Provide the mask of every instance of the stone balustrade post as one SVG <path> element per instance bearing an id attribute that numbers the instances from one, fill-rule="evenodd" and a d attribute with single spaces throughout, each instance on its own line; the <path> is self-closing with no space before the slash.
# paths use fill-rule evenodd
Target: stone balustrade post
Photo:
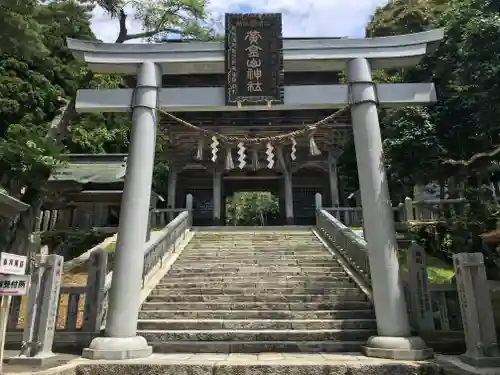
<path id="1" fill-rule="evenodd" d="M 404 207 L 405 217 L 405 221 L 411 221 L 415 220 L 414 215 L 413 206 L 413 202 L 411 198 L 407 197 L 404 200 Z"/>
<path id="2" fill-rule="evenodd" d="M 9 363 L 22 365 L 23 364 L 41 366 L 50 364 L 58 358 L 52 351 L 54 336 L 59 304 L 61 281 L 64 258 L 59 255 L 35 255 L 35 259 L 37 266 L 32 270 L 28 298 L 28 309 L 22 339 L 22 349 L 20 355 L 9 360 Z"/>
<path id="3" fill-rule="evenodd" d="M 316 224 L 318 224 L 319 213 L 322 208 L 322 197 L 321 193 L 316 193 L 315 196 L 315 208 L 316 214 L 315 212 L 316 220 Z"/>
<path id="4" fill-rule="evenodd" d="M 186 209 L 188 210 L 189 220 L 189 227 L 193 226 L 192 225 L 193 206 L 193 198 L 192 194 L 187 194 L 186 197 Z"/>
<path id="5" fill-rule="evenodd" d="M 322 197 L 321 193 L 316 193 L 315 196 L 315 206 L 316 210 L 319 210 L 323 208 Z"/>
<path id="6" fill-rule="evenodd" d="M 100 331 L 103 323 L 102 318 L 103 318 L 102 313 L 105 291 L 104 289 L 107 270 L 107 254 L 103 249 L 99 249 L 91 253 L 87 268 L 88 276 L 86 289 L 84 313 L 84 319 L 82 328 L 83 332 L 87 332 L 96 333 Z"/>
<path id="7" fill-rule="evenodd" d="M 426 254 L 424 249 L 413 241 L 407 251 L 408 280 L 410 303 L 410 309 L 415 327 L 419 332 L 426 331 L 434 331 L 434 323 L 431 299 L 428 282 L 428 274 L 426 264 Z"/>
<path id="8" fill-rule="evenodd" d="M 466 352 L 458 358 L 463 362 L 476 367 L 496 367 L 500 366 L 500 357 L 489 288 L 487 280 L 483 254 L 479 253 L 461 253 L 453 255 L 453 262 L 456 273 L 457 288 L 461 310 L 466 346 Z"/>

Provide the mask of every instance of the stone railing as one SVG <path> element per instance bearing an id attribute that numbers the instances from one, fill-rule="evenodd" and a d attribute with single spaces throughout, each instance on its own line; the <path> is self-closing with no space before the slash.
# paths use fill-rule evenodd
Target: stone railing
<path id="1" fill-rule="evenodd" d="M 317 209 L 316 227 L 319 233 L 326 242 L 337 250 L 350 264 L 360 276 L 364 279 L 367 284 L 371 284 L 369 260 L 366 241 L 361 237 L 356 234 L 348 227 L 334 217 L 324 209 Z"/>
<path id="2" fill-rule="evenodd" d="M 400 224 L 410 221 L 436 221 L 443 217 L 444 214 L 447 210 L 461 207 L 466 203 L 465 199 L 426 200 L 414 201 L 408 197 L 404 201 L 392 208 L 393 210 L 395 223 Z M 362 226 L 363 220 L 362 207 L 324 207 L 323 209 L 347 226 L 353 227 Z"/>
<path id="3" fill-rule="evenodd" d="M 87 284 L 80 286 L 61 286 L 61 278 L 63 271 L 63 260 L 61 256 L 53 255 L 42 257 L 31 276 L 31 284 L 28 298 L 14 297 L 11 306 L 7 334 L 7 344 L 13 348 L 22 343 L 22 352 L 30 356 L 51 351 L 53 347 L 74 347 L 81 348 L 89 345 L 90 341 L 100 334 L 105 325 L 108 307 L 108 297 L 112 281 L 113 271 L 106 272 L 113 267 L 107 263 L 112 263 L 104 249 L 98 249 L 91 254 L 87 267 Z M 162 267 L 164 263 L 175 253 L 179 245 L 186 239 L 191 227 L 191 212 L 192 198 L 189 194 L 186 201 L 187 207 L 161 230 L 154 233 L 145 245 L 142 283 L 143 289 Z"/>
<path id="4" fill-rule="evenodd" d="M 427 280 L 427 271 L 425 265 L 425 255 L 422 248 L 412 245 L 407 254 L 408 272 L 402 272 L 402 277 L 407 299 L 410 318 L 413 327 L 418 330 L 423 329 L 433 331 L 463 331 L 460 315 L 460 308 L 457 302 L 457 291 L 455 286 L 449 285 L 429 286 Z M 321 208 L 321 197 L 317 196 L 316 200 L 317 208 L 317 230 L 322 239 L 334 249 L 350 265 L 350 271 L 355 273 L 357 281 L 361 280 L 365 287 L 371 290 L 370 270 L 367 243 L 360 234 L 345 225 L 336 218 L 326 209 Z M 425 325 L 418 317 L 425 316 Z"/>
<path id="5" fill-rule="evenodd" d="M 150 228 L 163 228 L 166 224 L 170 222 L 181 213 L 186 209 L 183 208 L 169 208 L 165 209 L 152 209 L 150 212 Z"/>
<path id="6" fill-rule="evenodd" d="M 453 256 L 455 279 L 448 284 L 433 285 L 429 283 L 426 255 L 422 247 L 413 242 L 406 251 L 406 270 L 402 269 L 401 273 L 411 327 L 416 333 L 424 338 L 431 347 L 438 351 L 467 351 L 459 358 L 464 362 L 476 367 L 495 367 L 500 365 L 500 353 L 497 342 L 496 329 L 490 293 L 490 283 L 486 277 L 483 255 L 479 253 L 460 253 Z M 341 257 L 339 261 L 348 263 L 347 270 L 362 289 L 371 293 L 371 287 L 367 243 L 361 236 L 334 217 L 325 209 L 321 209 L 321 197 L 318 193 L 316 197 L 317 229 L 321 238 Z M 439 204 L 464 204 L 459 199 Z M 411 206 L 406 200 L 408 207 L 420 206 L 421 202 L 411 202 Z"/>
<path id="7" fill-rule="evenodd" d="M 437 221 L 443 218 L 447 212 L 463 208 L 467 202 L 464 198 L 454 199 L 430 200 L 426 200 L 414 201 L 407 197 L 404 202 L 405 221 Z"/>

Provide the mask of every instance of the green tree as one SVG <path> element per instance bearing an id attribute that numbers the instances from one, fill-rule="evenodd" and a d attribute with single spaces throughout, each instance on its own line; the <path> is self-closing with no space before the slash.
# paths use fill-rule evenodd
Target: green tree
<path id="1" fill-rule="evenodd" d="M 176 37 L 179 36 L 187 38 L 208 39 L 214 35 L 214 29 L 210 27 L 209 19 L 206 9 L 209 0 L 133 0 L 129 1 L 117 0 L 82 0 L 83 3 L 91 5 L 97 5 L 104 9 L 119 25 L 119 32 L 115 43 L 122 43 L 130 40 L 145 39 L 150 41 L 160 40 L 164 41 L 168 39 L 172 36 Z M 143 27 L 143 31 L 139 33 L 130 34 L 126 26 L 127 20 L 131 16 Z"/>
<path id="2" fill-rule="evenodd" d="M 0 15 L 4 24 L 0 38 L 0 128 L 0 184 L 12 195 L 30 204 L 31 208 L 13 222 L 0 222 L 0 230 L 3 234 L 0 245 L 1 251 L 25 252 L 28 238 L 46 193 L 47 181 L 53 167 L 61 162 L 60 155 L 66 152 L 122 152 L 127 150 L 130 119 L 130 114 L 119 114 L 77 115 L 74 107 L 76 89 L 91 87 L 121 87 L 125 85 L 123 78 L 118 76 L 96 75 L 74 60 L 65 43 L 66 37 L 95 40 L 90 25 L 91 9 L 97 2 L 58 1 L 42 3 L 35 0 L 0 0 Z M 187 6 L 192 6 L 191 20 L 205 18 L 204 8 L 197 9 L 205 4 L 200 1 L 186 1 L 185 6 L 178 2 L 145 2 L 134 2 L 133 12 L 149 35 L 131 34 L 126 30 L 124 3 L 110 1 L 105 9 L 120 23 L 120 35 L 117 42 L 158 35 L 173 27 L 183 35 L 194 33 L 193 22 L 185 23 Z M 165 134 L 160 131 L 159 151 L 165 147 Z M 160 13 L 165 17 L 161 20 L 157 17 Z"/>
<path id="3" fill-rule="evenodd" d="M 34 219 L 42 204 L 46 183 L 52 167 L 58 162 L 58 155 L 63 151 L 58 141 L 64 110 L 68 104 L 66 97 L 74 95 L 78 84 L 80 67 L 64 49 L 65 35 L 84 38 L 92 38 L 88 11 L 75 3 L 53 3 L 41 6 L 37 1 L 0 2 L 0 16 L 8 27 L 2 31 L 0 42 L 0 135 L 0 184 L 12 195 L 31 205 L 30 209 L 24 213 L 13 223 L 5 221 L 0 223 L 2 235 L 0 246 L 3 251 L 23 252 L 26 248 L 26 242 L 33 226 Z"/>
<path id="4" fill-rule="evenodd" d="M 499 4 L 490 0 L 472 0 L 458 1 L 425 0 L 419 1 L 402 0 L 392 2 L 377 10 L 367 29 L 367 36 L 385 36 L 426 30 L 432 27 L 444 27 L 446 32 L 444 40 L 436 52 L 427 57 L 416 68 L 398 72 L 385 72 L 390 76 L 398 75 L 402 80 L 410 82 L 424 81 L 435 81 L 438 98 L 436 105 L 428 107 L 405 108 L 380 112 L 390 177 L 410 183 L 423 183 L 438 176 L 465 179 L 478 173 L 476 166 L 468 169 L 450 168 L 450 164 L 442 164 L 443 159 L 466 160 L 479 152 L 489 150 L 499 143 L 499 111 L 500 21 L 498 17 Z M 481 169 L 489 168 L 488 163 L 482 163 Z"/>
<path id="5" fill-rule="evenodd" d="M 463 186 L 462 191 L 469 203 L 446 212 L 447 223 L 435 232 L 440 232 L 436 246 L 442 254 L 450 254 L 457 251 L 483 251 L 478 234 L 495 227 L 498 215 L 498 204 L 492 200 L 492 193 L 482 185 L 493 168 L 498 168 L 498 159 L 500 152 L 489 152 L 500 144 L 499 134 L 500 64 L 500 3 L 490 0 L 455 0 L 443 2 L 434 0 L 412 2 L 408 0 L 394 2 L 378 10 L 367 29 L 367 34 L 381 36 L 425 30 L 430 27 L 445 27 L 445 37 L 437 51 L 424 59 L 416 68 L 398 72 L 403 80 L 411 82 L 422 81 L 434 81 L 439 101 L 432 107 L 409 107 L 381 112 L 384 138 L 384 149 L 390 178 L 408 186 L 437 179 L 443 187 L 447 184 L 449 194 L 458 194 L 457 186 Z M 491 253 L 486 253 L 489 265 L 498 263 L 498 255 Z M 426 227 L 419 234 L 433 231 Z"/>
<path id="6" fill-rule="evenodd" d="M 235 194 L 227 201 L 226 208 L 227 215 L 226 222 L 228 225 L 241 226 L 264 226 L 270 223 L 275 223 L 279 216 L 279 202 L 277 198 L 270 193 L 266 192 L 240 192 Z"/>

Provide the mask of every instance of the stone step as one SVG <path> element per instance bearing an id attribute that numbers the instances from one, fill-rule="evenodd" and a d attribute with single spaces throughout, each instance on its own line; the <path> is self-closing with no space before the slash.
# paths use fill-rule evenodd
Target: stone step
<path id="1" fill-rule="evenodd" d="M 280 239 L 271 241 L 244 241 L 239 239 L 228 241 L 224 240 L 214 241 L 203 241 L 197 242 L 193 240 L 189 242 L 189 248 L 196 249 L 205 249 L 209 248 L 216 249 L 228 249 L 239 250 L 246 249 L 269 250 L 283 249 L 285 250 L 298 248 L 307 249 L 320 249 L 324 250 L 323 244 L 316 239 L 293 241 Z"/>
<path id="2" fill-rule="evenodd" d="M 237 264 L 221 265 L 217 265 L 212 267 L 208 266 L 194 265 L 190 266 L 186 265 L 178 265 L 174 264 L 168 273 L 174 273 L 185 272 L 202 274 L 206 274 L 220 272 L 246 274 L 278 272 L 282 273 L 285 272 L 292 274 L 302 273 L 307 274 L 307 273 L 330 272 L 332 271 L 337 272 L 343 271 L 342 266 L 337 266 L 323 267 L 319 266 L 315 267 L 289 267 L 277 265 L 261 266 L 262 265 L 252 266 L 242 266 Z"/>
<path id="3" fill-rule="evenodd" d="M 294 311 L 335 310 L 351 310 L 360 309 L 364 310 L 373 308 L 371 302 L 360 300 L 350 300 L 341 299 L 335 300 L 316 302 L 231 302 L 167 302 L 159 300 L 145 302 L 142 306 L 142 310 L 181 310 L 185 311 L 194 310 L 221 310 L 225 311 L 230 310 L 234 311 L 257 310 L 277 310 L 281 311 L 286 310 Z"/>
<path id="4" fill-rule="evenodd" d="M 334 257 L 330 253 L 318 252 L 310 254 L 304 253 L 283 252 L 277 253 L 258 253 L 250 252 L 231 254 L 231 252 L 217 253 L 193 253 L 189 251 L 180 255 L 179 260 L 194 261 L 218 262 L 223 261 L 231 261 L 235 262 L 248 261 L 271 260 L 285 260 L 287 261 L 292 260 L 296 261 L 319 260 L 334 260 Z"/>
<path id="5" fill-rule="evenodd" d="M 188 275 L 178 274 L 172 275 L 168 274 L 161 279 L 161 283 L 177 283 L 181 282 L 192 283 L 214 283 L 219 282 L 223 283 L 246 282 L 258 283 L 259 282 L 271 282 L 275 281 L 276 283 L 291 282 L 308 282 L 312 283 L 321 282 L 329 282 L 342 281 L 348 279 L 345 272 L 334 272 L 327 274 L 292 275 L 284 274 L 279 275 L 273 274 L 262 274 L 246 275 L 243 277 L 237 274 L 230 274 L 228 275 L 223 273 L 214 275 Z"/>
<path id="6" fill-rule="evenodd" d="M 241 250 L 245 249 L 268 250 L 268 251 L 280 249 L 286 250 L 301 249 L 319 249 L 324 250 L 323 244 L 316 239 L 294 241 L 278 239 L 273 241 L 250 241 L 252 242 L 237 240 L 228 241 L 222 240 L 216 241 L 190 242 L 189 247 L 193 249 L 228 249 Z"/>
<path id="7" fill-rule="evenodd" d="M 341 280 L 324 282 L 308 281 L 281 281 L 277 282 L 269 281 L 261 281 L 247 282 L 243 281 L 231 282 L 222 282 L 218 281 L 214 282 L 188 282 L 180 280 L 177 282 L 167 282 L 161 281 L 156 287 L 156 289 L 169 289 L 189 292 L 186 290 L 199 290 L 204 288 L 219 289 L 233 288 L 238 289 L 262 289 L 285 288 L 297 288 L 297 290 L 302 290 L 305 288 L 322 288 L 327 290 L 339 287 L 347 287 L 356 285 L 346 277 Z"/>
<path id="8" fill-rule="evenodd" d="M 293 267 L 267 266 L 269 267 L 261 266 L 248 267 L 242 266 L 220 267 L 207 267 L 203 268 L 198 266 L 196 268 L 187 266 L 176 266 L 175 265 L 169 270 L 168 274 L 181 273 L 205 274 L 222 273 L 220 272 L 229 273 L 249 274 L 270 273 L 277 273 L 293 275 L 300 274 L 341 272 L 345 270 L 341 266 L 321 267 Z"/>
<path id="9" fill-rule="evenodd" d="M 188 254 L 193 255 L 212 255 L 216 254 L 221 255 L 226 255 L 253 254 L 260 255 L 264 254 L 285 255 L 301 254 L 308 255 L 323 255 L 328 252 L 322 245 L 317 245 L 308 247 L 298 246 L 282 246 L 278 247 L 268 246 L 246 246 L 235 244 L 234 246 L 225 244 L 222 244 L 218 247 L 206 247 L 208 246 L 198 247 L 188 245 L 187 250 Z"/>
<path id="10" fill-rule="evenodd" d="M 248 262 L 252 263 L 264 260 L 269 261 L 286 261 L 307 262 L 316 263 L 328 261 L 337 261 L 329 254 L 313 257 L 305 255 L 274 256 L 273 254 L 269 254 L 254 256 L 246 256 L 232 255 L 224 257 L 216 256 L 194 256 L 187 254 L 181 254 L 176 262 L 182 263 L 183 262 L 197 262 L 214 263 L 235 262 L 239 263 L 244 262 Z"/>
<path id="11" fill-rule="evenodd" d="M 270 251 L 269 249 L 266 251 L 258 252 L 246 250 L 247 251 L 205 251 L 203 250 L 198 252 L 192 251 L 192 249 L 187 248 L 180 257 L 180 259 L 187 257 L 191 258 L 198 257 L 205 257 L 223 259 L 227 258 L 236 259 L 276 259 L 280 258 L 307 259 L 311 259 L 328 257 L 332 260 L 332 255 L 324 250 L 311 252 L 286 250 L 280 251 Z"/>
<path id="12" fill-rule="evenodd" d="M 210 330 L 307 330 L 328 330 L 351 329 L 376 329 L 376 324 L 375 319 L 346 319 L 342 320 L 324 319 L 294 320 L 289 320 L 285 319 L 277 320 L 250 319 L 234 320 L 212 319 L 175 319 L 171 320 L 163 319 L 139 319 L 138 324 L 138 330 L 164 330 L 199 330 L 203 331 Z"/>
<path id="13" fill-rule="evenodd" d="M 375 315 L 373 309 L 360 310 L 322 310 L 314 311 L 268 310 L 253 310 L 249 311 L 239 310 L 219 310 L 215 311 L 209 310 L 203 310 L 199 311 L 193 310 L 186 311 L 174 310 L 141 310 L 139 314 L 139 319 L 374 319 Z"/>
<path id="14" fill-rule="evenodd" d="M 233 264 L 241 267 L 262 266 L 269 266 L 300 267 L 324 267 L 328 266 L 338 267 L 341 265 L 334 259 L 322 259 L 318 260 L 305 258 L 305 260 L 274 258 L 268 258 L 262 257 L 261 259 L 253 258 L 255 259 L 247 258 L 235 259 L 226 257 L 228 258 L 215 258 L 212 260 L 207 260 L 179 258 L 175 263 L 176 266 L 198 266 L 214 267 L 222 265 L 227 267 Z"/>
<path id="15" fill-rule="evenodd" d="M 312 230 L 307 231 L 290 233 L 292 232 L 275 231 L 275 232 L 236 231 L 232 232 L 223 231 L 225 232 L 196 232 L 194 239 L 206 241 L 212 238 L 221 240 L 230 239 L 257 240 L 264 240 L 287 239 L 291 240 L 296 239 L 305 239 L 316 238 L 316 236 Z"/>
<path id="16" fill-rule="evenodd" d="M 144 337 L 148 342 L 171 341 L 270 341 L 324 341 L 335 340 L 358 341 L 365 340 L 372 335 L 378 334 L 376 329 L 330 329 L 308 330 L 226 330 L 171 330 L 167 331 L 159 330 L 138 330 L 137 334 Z"/>
<path id="17" fill-rule="evenodd" d="M 235 296 L 242 295 L 256 295 L 256 296 L 269 294 L 272 295 L 279 295 L 284 296 L 297 294 L 304 295 L 341 295 L 350 294 L 357 295 L 361 293 L 358 288 L 352 287 L 351 288 L 347 287 L 326 288 L 310 287 L 298 287 L 280 288 L 270 286 L 266 288 L 262 287 L 238 288 L 229 287 L 221 288 L 208 287 L 200 288 L 175 288 L 175 289 L 156 287 L 151 295 L 172 296 L 201 295 L 231 295 Z"/>
<path id="18" fill-rule="evenodd" d="M 309 240 L 318 238 L 311 232 L 309 233 L 297 234 L 286 234 L 278 233 L 267 235 L 263 235 L 259 234 L 255 235 L 251 233 L 226 233 L 213 236 L 203 235 L 199 233 L 195 233 L 194 240 L 197 241 L 204 242 L 212 240 L 225 241 L 233 241 L 237 240 L 246 241 L 274 241 L 278 239 L 292 241 L 302 241 Z"/>
<path id="19" fill-rule="evenodd" d="M 284 278 L 288 276 L 302 276 L 308 279 L 321 278 L 330 279 L 339 276 L 346 276 L 345 272 L 338 271 L 324 272 L 306 272 L 274 271 L 258 271 L 245 273 L 243 272 L 233 272 L 229 271 L 221 272 L 211 272 L 199 273 L 186 270 L 170 270 L 167 275 L 169 277 L 176 277 L 181 279 L 202 277 L 207 278 L 221 278 L 225 279 L 229 278 L 238 279 L 241 281 L 250 280 L 253 278 L 260 279 L 266 278 L 277 279 Z"/>
<path id="20" fill-rule="evenodd" d="M 329 353 L 352 352 L 360 352 L 361 346 L 365 344 L 367 340 L 351 341 L 319 341 L 315 342 L 311 341 L 231 341 L 214 342 L 206 341 L 172 341 L 168 342 L 162 341 L 148 341 L 155 353 L 264 353 L 268 352 L 307 353 L 320 352 Z M 258 373 L 274 374 L 279 372 L 263 372 L 259 371 Z M 238 368 L 235 373 L 240 373 L 239 368 Z M 322 366 L 321 370 L 324 370 Z"/>
<path id="21" fill-rule="evenodd" d="M 284 250 L 293 249 L 324 249 L 322 243 L 316 240 L 289 241 L 278 239 L 280 240 L 268 241 L 257 241 L 247 242 L 239 240 L 229 241 L 216 241 L 210 242 L 206 241 L 202 242 L 190 242 L 189 247 L 193 249 L 205 249 L 209 248 L 214 249 L 230 249 L 239 250 L 246 249 L 269 250 L 286 249 Z"/>
<path id="22" fill-rule="evenodd" d="M 263 294 L 247 295 L 173 295 L 159 291 L 153 290 L 151 294 L 147 297 L 147 301 L 184 302 L 231 302 L 235 303 L 248 302 L 287 302 L 291 303 L 296 302 L 317 302 L 340 301 L 362 301 L 366 300 L 366 296 L 361 292 L 357 290 L 354 292 L 344 292 L 332 293 L 325 295 L 310 295 L 292 294 L 286 295 L 262 293 Z"/>

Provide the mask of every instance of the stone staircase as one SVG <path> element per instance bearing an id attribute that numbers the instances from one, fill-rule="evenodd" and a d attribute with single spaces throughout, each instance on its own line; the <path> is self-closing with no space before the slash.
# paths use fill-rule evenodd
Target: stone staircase
<path id="1" fill-rule="evenodd" d="M 346 274 L 339 264 L 310 230 L 266 231 L 243 231 L 197 232 L 194 237 L 142 306 L 138 324 L 139 334 L 145 337 L 157 352 L 231 353 L 284 352 L 338 352 L 357 351 L 370 335 L 376 334 L 376 325 L 372 306 L 364 294 Z"/>

